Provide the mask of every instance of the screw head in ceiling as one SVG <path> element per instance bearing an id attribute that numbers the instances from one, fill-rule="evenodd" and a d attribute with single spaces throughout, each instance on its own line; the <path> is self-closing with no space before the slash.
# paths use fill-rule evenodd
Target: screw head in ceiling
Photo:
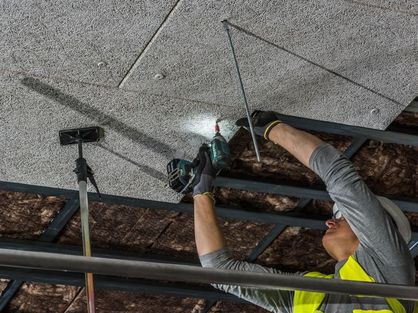
<path id="1" fill-rule="evenodd" d="M 373 114 L 377 114 L 381 111 L 379 109 L 375 108 L 371 110 L 371 113 Z"/>
<path id="2" fill-rule="evenodd" d="M 161 80 L 165 78 L 165 75 L 161 73 L 158 73 L 154 75 L 154 80 Z"/>
<path id="3" fill-rule="evenodd" d="M 99 68 L 103 68 L 107 66 L 107 63 L 103 61 L 101 61 L 97 63 L 97 65 Z"/>

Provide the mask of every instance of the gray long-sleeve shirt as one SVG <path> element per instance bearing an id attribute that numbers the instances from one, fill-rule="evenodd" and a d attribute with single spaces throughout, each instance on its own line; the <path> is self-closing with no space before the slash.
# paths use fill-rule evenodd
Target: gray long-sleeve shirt
<path id="1" fill-rule="evenodd" d="M 324 143 L 317 147 L 311 156 L 309 163 L 311 169 L 320 176 L 325 183 L 330 196 L 339 206 L 340 210 L 359 239 L 360 243 L 354 255 L 355 259 L 376 282 L 397 284 L 414 285 L 415 273 L 415 267 L 407 246 L 390 218 L 376 197 L 369 189 L 355 170 L 352 164 L 344 155 L 329 144 Z M 218 289 L 234 294 L 272 312 L 285 313 L 293 313 L 293 291 L 265 290 L 229 285 L 213 285 Z M 389 308 L 384 299 L 377 298 L 355 297 L 344 295 L 327 295 L 319 310 L 326 313 L 352 313 L 354 309 L 372 310 L 380 310 Z M 201 266 L 244 271 L 276 273 L 292 275 L 302 275 L 305 273 L 284 273 L 275 269 L 233 259 L 231 254 L 226 248 L 200 257 Z M 412 313 L 414 303 L 407 301 L 401 301 L 408 313 Z M 347 261 L 341 261 L 336 264 L 335 271 L 335 279 L 339 279 L 339 270 Z"/>

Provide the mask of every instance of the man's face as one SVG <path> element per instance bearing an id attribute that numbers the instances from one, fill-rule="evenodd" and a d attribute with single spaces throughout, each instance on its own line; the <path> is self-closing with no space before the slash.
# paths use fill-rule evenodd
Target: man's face
<path id="1" fill-rule="evenodd" d="M 328 228 L 323 237 L 322 240 L 323 245 L 326 250 L 332 257 L 338 261 L 345 259 L 352 255 L 357 248 L 359 242 L 357 237 L 343 216 L 339 218 L 333 218 L 326 221 L 326 225 Z"/>

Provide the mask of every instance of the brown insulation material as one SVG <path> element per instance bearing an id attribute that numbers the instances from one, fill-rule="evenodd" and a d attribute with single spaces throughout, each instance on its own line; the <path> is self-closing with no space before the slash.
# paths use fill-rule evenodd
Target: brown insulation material
<path id="1" fill-rule="evenodd" d="M 413 131 L 418 131 L 418 113 L 410 112 L 403 112 L 392 122 L 391 126 L 396 127 L 406 128 L 408 133 L 413 133 Z"/>
<path id="2" fill-rule="evenodd" d="M 24 283 L 15 296 L 9 304 L 5 312 L 16 313 L 31 313 L 35 312 L 52 313 L 64 312 L 65 310 L 75 297 L 80 287 L 57 285 Z"/>
<path id="3" fill-rule="evenodd" d="M 231 141 L 231 152 L 233 156 L 233 160 L 230 171 L 222 174 L 224 175 L 245 178 L 261 178 L 276 182 L 289 181 L 304 185 L 311 185 L 318 182 L 318 177 L 309 169 L 296 160 L 291 154 L 281 147 L 263 139 L 258 140 L 261 157 L 261 163 L 257 162 L 254 149 L 252 144 L 250 135 L 247 131 L 240 129 Z M 332 135 L 328 134 L 311 132 L 323 140 L 330 143 L 343 152 L 352 142 L 350 137 Z"/>
<path id="4" fill-rule="evenodd" d="M 382 193 L 401 196 L 418 197 L 418 147 L 392 144 L 385 144 L 375 141 L 370 141 L 353 157 L 353 163 L 360 174 L 372 190 L 377 193 Z"/>
<path id="5" fill-rule="evenodd" d="M 310 214 L 318 216 L 332 216 L 332 208 L 334 203 L 333 201 L 317 200 L 312 200 L 303 210 L 304 213 Z"/>
<path id="6" fill-rule="evenodd" d="M 8 192 L 0 191 L 0 236 L 9 238 L 26 239 L 37 239 L 42 233 L 58 212 L 64 205 L 64 197 L 47 196 L 43 196 L 35 194 L 30 194 L 14 192 Z"/>
<path id="7" fill-rule="evenodd" d="M 152 246 L 151 251 L 167 254 L 168 253 L 173 256 L 181 257 L 183 259 L 193 259 L 197 260 L 197 253 L 194 238 L 194 225 L 193 216 L 186 214 L 182 214 L 173 221 L 162 235 L 157 240 Z M 252 249 L 254 249 L 260 239 L 261 239 L 271 230 L 273 226 L 234 220 L 223 220 L 219 219 L 219 223 L 223 232 L 224 232 L 227 244 L 233 254 L 236 258 L 242 259 L 249 255 Z"/>
<path id="8" fill-rule="evenodd" d="M 298 227 L 288 227 L 272 244 L 258 259 L 259 263 L 277 268 L 284 271 L 296 272 L 297 271 L 319 271 L 325 273 L 333 273 L 334 271 L 335 262 L 326 252 L 322 245 L 322 240 L 323 231 L 309 229 L 305 229 Z"/>
<path id="9" fill-rule="evenodd" d="M 237 304 L 233 303 L 217 302 L 209 311 L 209 313 L 227 313 L 231 312 L 248 313 L 261 313 L 270 312 L 266 310 L 255 305 L 249 304 Z"/>
<path id="10" fill-rule="evenodd" d="M 242 209 L 249 209 L 257 211 L 274 213 L 275 212 L 284 212 L 291 211 L 297 204 L 299 200 L 293 197 L 288 197 L 271 194 L 253 192 L 244 190 L 240 190 L 228 188 L 219 188 L 215 188 L 214 194 L 216 199 L 216 203 L 220 205 L 226 205 L 229 207 L 236 207 Z"/>
<path id="11" fill-rule="evenodd" d="M 371 140 L 357 153 L 353 159 L 354 165 L 371 190 L 379 194 L 385 194 L 397 196 L 404 196 L 414 198 L 418 198 L 418 147 L 414 146 L 391 144 L 386 144 Z M 418 114 L 407 114 L 403 113 L 397 120 L 396 124 L 405 123 L 409 126 L 415 125 L 416 129 L 418 126 Z M 407 213 L 406 215 L 412 225 L 418 226 L 418 213 Z"/>
<path id="12" fill-rule="evenodd" d="M 136 313 L 162 313 L 166 312 L 175 313 L 179 313 L 192 312 L 194 308 L 202 302 L 201 300 L 192 298 L 185 298 L 183 299 L 175 297 L 161 296 L 143 295 L 136 293 L 132 293 L 119 291 L 99 290 L 96 293 L 96 309 L 97 313 L 125 313 L 129 312 Z M 83 290 L 75 299 L 67 309 L 62 312 L 69 313 L 87 313 L 85 292 Z"/>
<path id="13" fill-rule="evenodd" d="M 9 280 L 1 278 L 0 279 L 0 294 L 2 293 L 7 286 L 9 282 Z"/>
<path id="14" fill-rule="evenodd" d="M 418 227 L 418 213 L 406 213 L 406 215 L 411 224 L 412 225 Z"/>
<path id="15" fill-rule="evenodd" d="M 248 256 L 251 252 L 256 246 L 260 240 L 268 234 L 274 226 L 272 225 L 268 225 L 231 220 L 225 220 L 227 221 L 220 222 L 221 228 L 225 235 L 226 242 L 232 253 L 234 258 L 243 259 Z"/>
<path id="16" fill-rule="evenodd" d="M 180 259 L 197 261 L 197 253 L 194 238 L 194 231 L 193 216 L 182 214 L 172 221 L 158 239 L 154 242 L 150 248 L 152 252 L 174 256 Z"/>
<path id="17" fill-rule="evenodd" d="M 179 213 L 161 210 L 146 209 L 126 206 L 105 204 L 101 203 L 92 203 L 90 206 L 90 226 L 93 252 L 95 247 L 100 248 L 114 248 L 135 251 L 145 250 L 149 248 L 160 234 L 173 220 Z M 68 224 L 63 234 L 59 240 L 59 243 L 68 244 L 81 245 L 81 234 L 80 217 L 78 213 Z"/>

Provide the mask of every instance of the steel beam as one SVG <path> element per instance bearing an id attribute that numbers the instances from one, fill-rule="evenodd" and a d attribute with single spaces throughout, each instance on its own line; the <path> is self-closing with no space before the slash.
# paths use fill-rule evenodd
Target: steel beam
<path id="1" fill-rule="evenodd" d="M 2 312 L 7 306 L 10 302 L 11 300 L 23 284 L 23 279 L 26 279 L 24 278 L 16 278 L 21 280 L 10 280 L 6 287 L 2 292 L 0 300 L 0 312 Z M 0 275 L 4 276 L 0 272 Z M 6 278 L 8 277 L 3 277 Z"/>
<path id="2" fill-rule="evenodd" d="M 348 158 L 351 159 L 361 148 L 368 140 L 366 137 L 362 136 L 357 136 L 359 137 L 354 137 L 349 147 L 344 151 L 344 155 Z"/>
<path id="3" fill-rule="evenodd" d="M 409 106 L 404 109 L 404 111 L 415 113 L 418 113 L 418 101 L 416 98 Z"/>
<path id="4" fill-rule="evenodd" d="M 409 243 L 409 247 L 410 251 L 412 257 L 414 258 L 418 256 L 418 240 L 414 240 L 416 241 L 412 241 Z"/>
<path id="5" fill-rule="evenodd" d="M 215 185 L 219 187 L 223 187 L 253 191 L 257 192 L 274 194 L 286 196 L 291 196 L 301 198 L 309 198 L 319 200 L 331 200 L 328 192 L 324 189 L 309 187 L 304 187 L 287 184 L 280 184 L 234 178 L 230 177 L 218 177 L 215 182 Z M 387 195 L 380 195 L 387 197 L 399 206 L 403 211 L 410 212 L 418 212 L 418 199 L 409 199 L 405 197 L 395 197 Z"/>
<path id="6" fill-rule="evenodd" d="M 79 209 L 79 202 L 78 198 L 71 198 L 66 201 L 64 206 L 58 213 L 51 223 L 47 227 L 40 237 L 39 241 L 50 242 L 55 240 L 70 220 Z"/>
<path id="7" fill-rule="evenodd" d="M 89 201 L 92 202 L 98 202 L 112 204 L 131 206 L 144 208 L 168 210 L 184 213 L 189 213 L 190 211 L 189 205 L 182 205 L 182 204 L 150 200 L 121 196 L 110 195 L 106 194 L 101 194 L 101 199 L 97 193 L 88 193 Z M 15 192 L 32 193 L 53 196 L 63 196 L 67 198 L 78 198 L 78 191 L 74 190 L 33 185 L 1 181 L 0 182 L 0 190 Z"/>
<path id="8" fill-rule="evenodd" d="M 255 191 L 259 192 L 268 193 L 321 200 L 331 200 L 325 189 L 309 187 L 303 187 L 295 185 L 285 184 L 277 184 L 224 177 L 218 177 L 215 182 L 216 186 Z M 101 200 L 96 193 L 89 193 L 89 201 L 140 207 L 144 208 L 168 210 L 184 213 L 192 213 L 191 205 L 184 203 L 172 203 L 160 201 L 148 200 L 129 197 L 102 194 Z M 34 193 L 47 195 L 64 196 L 68 198 L 78 197 L 78 192 L 74 190 L 56 188 L 16 183 L 0 181 L 0 190 L 16 192 Z M 410 199 L 406 197 L 397 197 L 381 194 L 393 201 L 405 211 L 410 212 L 418 212 L 418 199 Z"/>
<path id="9" fill-rule="evenodd" d="M 234 209 L 229 207 L 217 206 L 216 211 L 219 217 L 271 224 L 281 224 L 311 228 L 320 229 L 325 229 L 324 221 L 327 219 L 325 217 L 311 216 L 304 214 L 276 214 L 252 211 L 248 210 L 244 208 L 240 209 Z M 169 210 L 184 213 L 193 214 L 193 204 L 189 203 L 171 203 L 156 201 L 131 198 L 126 197 L 102 195 L 104 202 L 108 203 L 128 205 L 144 208 Z M 0 183 L 0 189 L 6 189 L 10 191 L 19 191 L 28 192 L 33 187 L 35 193 L 59 195 L 59 190 L 52 188 L 37 186 L 18 184 L 17 189 L 15 183 Z M 232 183 L 239 183 L 235 185 L 237 189 L 249 189 L 248 186 L 253 182 L 249 181 L 219 177 L 217 181 L 225 180 L 225 185 L 234 186 Z M 326 191 L 316 190 L 310 192 L 310 188 L 296 187 L 297 191 L 302 193 L 305 189 L 311 195 L 315 195 L 318 197 L 311 197 L 318 199 L 330 199 L 327 195 Z M 406 208 L 402 205 L 413 208 L 417 211 L 417 202 L 405 201 L 402 202 L 396 201 L 401 208 Z M 294 186 L 284 186 L 290 193 L 294 193 Z M 282 193 L 281 185 L 274 185 Z M 266 184 L 267 188 L 273 184 Z M 47 193 L 51 190 L 51 193 Z"/>
<path id="10" fill-rule="evenodd" d="M 323 223 L 324 219 L 317 219 L 300 217 L 296 218 L 289 216 L 276 214 L 256 212 L 243 209 L 235 209 L 221 206 L 217 206 L 216 211 L 220 217 L 242 220 L 246 220 L 263 223 L 271 224 L 275 224 L 279 223 L 303 227 L 320 228 Z M 193 204 L 189 203 L 172 203 L 140 199 L 118 196 L 102 195 L 102 199 L 99 199 L 96 194 L 91 194 L 93 201 L 115 204 L 127 205 L 137 207 L 143 208 L 167 210 L 184 213 L 193 214 Z M 9 191 L 38 193 L 48 195 L 63 195 L 65 196 L 78 195 L 76 191 L 70 190 L 52 188 L 46 187 L 12 183 L 0 182 L 0 189 Z"/>
<path id="11" fill-rule="evenodd" d="M 299 129 L 309 130 L 334 134 L 346 136 L 355 136 L 353 137 L 362 136 L 371 139 L 389 143 L 409 145 L 418 145 L 418 136 L 399 132 L 379 130 L 336 123 L 316 120 L 305 118 L 286 115 L 275 113 L 278 119 L 290 125 Z"/>
<path id="12" fill-rule="evenodd" d="M 258 256 L 262 254 L 265 250 L 284 230 L 287 226 L 281 224 L 277 224 L 257 245 L 251 253 L 247 258 L 248 263 L 249 262 L 254 262 L 258 257 Z"/>

